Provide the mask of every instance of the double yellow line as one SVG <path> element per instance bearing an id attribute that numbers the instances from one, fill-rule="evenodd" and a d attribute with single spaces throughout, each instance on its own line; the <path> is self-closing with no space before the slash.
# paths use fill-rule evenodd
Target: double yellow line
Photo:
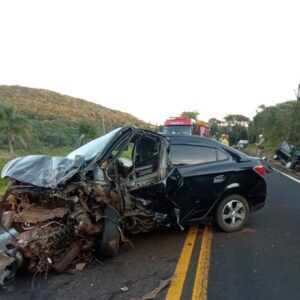
<path id="1" fill-rule="evenodd" d="M 191 300 L 203 300 L 207 299 L 207 293 L 208 279 L 210 259 L 211 247 L 213 231 L 211 226 L 206 226 L 203 233 L 202 240 L 196 273 L 194 283 L 193 291 Z M 193 250 L 197 235 L 198 229 L 197 225 L 191 227 L 186 238 L 175 272 L 174 277 L 169 288 L 166 298 L 166 300 L 180 300 L 186 276 L 189 266 Z"/>

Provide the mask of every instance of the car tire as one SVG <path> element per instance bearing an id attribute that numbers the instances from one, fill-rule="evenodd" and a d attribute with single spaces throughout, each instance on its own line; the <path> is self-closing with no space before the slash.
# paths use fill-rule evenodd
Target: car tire
<path id="1" fill-rule="evenodd" d="M 278 160 L 278 155 L 276 154 L 274 154 L 273 158 L 274 160 Z"/>
<path id="2" fill-rule="evenodd" d="M 300 163 L 296 163 L 294 166 L 294 170 L 297 172 L 300 172 Z"/>
<path id="3" fill-rule="evenodd" d="M 104 215 L 105 215 L 104 227 L 103 229 L 102 236 L 100 240 L 100 245 L 97 245 L 95 250 L 96 252 L 96 256 L 103 257 L 114 257 L 118 254 L 120 245 L 120 234 L 118 224 L 119 220 L 119 216 L 118 212 L 114 209 L 110 207 L 106 207 Z"/>
<path id="4" fill-rule="evenodd" d="M 216 221 L 218 225 L 223 231 L 228 232 L 234 232 L 238 231 L 244 227 L 248 220 L 250 211 L 248 202 L 245 198 L 239 195 L 231 195 L 222 200 L 222 201 L 219 205 L 216 214 Z"/>

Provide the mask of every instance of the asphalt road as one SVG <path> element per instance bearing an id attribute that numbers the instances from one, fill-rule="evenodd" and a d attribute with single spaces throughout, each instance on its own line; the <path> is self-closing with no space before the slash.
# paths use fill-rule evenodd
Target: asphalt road
<path id="1" fill-rule="evenodd" d="M 13 283 L 0 292 L 0 299 L 138 299 L 158 286 L 160 281 L 171 277 L 176 269 L 177 275 L 170 288 L 166 288 L 160 292 L 156 299 L 191 299 L 197 289 L 201 291 L 201 299 L 300 299 L 300 183 L 276 172 L 267 175 L 268 189 L 268 203 L 262 210 L 251 215 L 247 227 L 238 233 L 226 234 L 213 227 L 200 228 L 193 228 L 184 232 L 172 230 L 165 230 L 136 236 L 133 241 L 134 249 L 129 246 L 123 246 L 120 253 L 116 258 L 92 263 L 82 272 L 75 271 L 72 266 L 67 273 L 62 275 L 49 274 L 47 280 L 40 276 L 33 278 L 32 274 L 20 274 Z M 128 292 L 120 292 L 121 287 L 128 287 Z M 204 285 L 197 287 L 200 280 Z"/>

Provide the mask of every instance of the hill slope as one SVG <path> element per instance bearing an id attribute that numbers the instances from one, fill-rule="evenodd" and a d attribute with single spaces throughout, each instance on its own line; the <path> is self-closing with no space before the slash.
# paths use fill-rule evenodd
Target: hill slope
<path id="1" fill-rule="evenodd" d="M 103 114 L 105 123 L 110 125 L 117 124 L 119 125 L 124 124 L 129 124 L 147 128 L 151 127 L 151 125 L 146 123 L 127 113 L 107 108 L 106 107 L 77 98 L 72 97 L 47 90 L 23 87 L 19 86 L 10 86 L 0 85 L 0 100 L 12 106 L 20 113 L 27 112 L 31 112 L 42 118 L 60 118 L 72 121 L 81 121 L 81 120 L 101 122 Z"/>

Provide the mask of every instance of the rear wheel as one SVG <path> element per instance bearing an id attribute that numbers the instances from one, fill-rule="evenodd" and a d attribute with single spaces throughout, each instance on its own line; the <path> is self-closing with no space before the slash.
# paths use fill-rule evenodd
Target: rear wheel
<path id="1" fill-rule="evenodd" d="M 249 216 L 249 207 L 248 203 L 245 198 L 239 195 L 231 195 L 223 200 L 220 204 L 217 211 L 216 216 L 216 220 L 218 225 L 223 231 L 228 232 L 233 232 L 238 231 L 243 228 L 247 221 Z"/>
<path id="2" fill-rule="evenodd" d="M 110 207 L 106 207 L 105 212 L 105 218 L 103 231 L 102 236 L 100 240 L 100 244 L 96 246 L 96 255 L 102 257 L 114 257 L 118 254 L 120 243 L 120 234 L 118 224 L 119 219 L 119 215 L 117 211 L 114 209 Z"/>

